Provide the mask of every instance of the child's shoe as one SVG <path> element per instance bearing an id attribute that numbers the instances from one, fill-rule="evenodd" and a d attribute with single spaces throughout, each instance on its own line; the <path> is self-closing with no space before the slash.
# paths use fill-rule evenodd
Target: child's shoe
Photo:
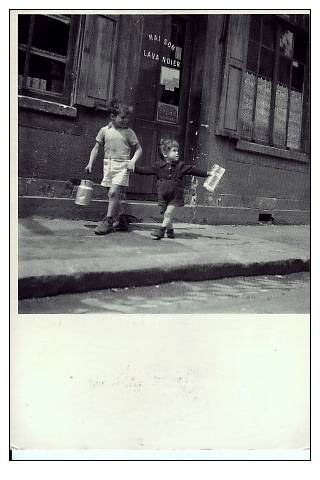
<path id="1" fill-rule="evenodd" d="M 105 235 L 113 232 L 114 231 L 113 226 L 113 219 L 110 217 L 104 217 L 100 223 L 99 221 L 99 223 L 95 229 L 95 234 L 100 235 Z"/>
<path id="2" fill-rule="evenodd" d="M 120 214 L 116 222 L 114 222 L 113 226 L 115 231 L 128 231 L 129 229 L 129 224 L 127 218 L 125 214 Z"/>
<path id="3" fill-rule="evenodd" d="M 151 231 L 151 235 L 155 237 L 154 239 L 156 240 L 160 240 L 160 239 L 164 238 L 166 229 L 165 227 L 160 227 L 159 229 L 152 232 Z"/>
<path id="4" fill-rule="evenodd" d="M 174 229 L 168 229 L 167 232 L 167 238 L 171 239 L 175 238 L 174 231 Z"/>

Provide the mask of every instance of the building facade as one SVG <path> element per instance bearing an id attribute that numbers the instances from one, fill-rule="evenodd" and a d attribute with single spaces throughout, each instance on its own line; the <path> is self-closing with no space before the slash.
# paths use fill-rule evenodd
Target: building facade
<path id="1" fill-rule="evenodd" d="M 117 15 L 100 13 L 86 15 L 18 14 L 18 71 L 19 183 L 21 196 L 28 196 L 28 185 L 41 186 L 43 196 L 56 183 L 64 196 L 71 179 L 81 178 L 98 130 L 108 122 L 106 107 L 108 101 L 115 97 L 133 107 L 132 125 L 143 147 L 142 165 L 155 162 L 159 141 L 163 136 L 179 139 L 185 162 L 208 168 L 217 163 L 227 170 L 214 193 L 209 192 L 195 179 L 186 179 L 185 204 L 209 207 L 215 210 L 218 223 L 255 223 L 264 216 L 280 223 L 304 223 L 308 221 L 310 196 L 309 15 L 259 14 L 131 14 Z M 132 174 L 127 194 L 129 200 L 155 201 L 156 184 L 153 177 Z M 93 180 L 99 184 L 102 172 L 102 157 L 93 168 Z"/>

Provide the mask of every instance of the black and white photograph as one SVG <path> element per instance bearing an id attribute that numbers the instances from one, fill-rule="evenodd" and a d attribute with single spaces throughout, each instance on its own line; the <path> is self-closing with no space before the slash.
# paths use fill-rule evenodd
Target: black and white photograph
<path id="1" fill-rule="evenodd" d="M 10 51 L 11 91 L 16 92 L 15 155 L 11 156 L 11 204 L 16 204 L 17 216 L 10 240 L 16 255 L 16 317 L 11 323 L 11 448 L 14 460 L 28 450 L 115 450 L 140 453 L 160 451 L 209 459 L 219 451 L 270 451 L 276 460 L 279 451 L 295 452 L 299 460 L 309 456 L 310 172 L 310 10 L 134 10 L 10 10 Z"/>
<path id="2" fill-rule="evenodd" d="M 260 14 L 247 14 L 83 14 L 18 14 L 18 97 L 19 153 L 18 158 L 19 194 L 19 313 L 236 313 L 309 313 L 309 166 L 309 85 L 308 76 L 309 14 Z"/>

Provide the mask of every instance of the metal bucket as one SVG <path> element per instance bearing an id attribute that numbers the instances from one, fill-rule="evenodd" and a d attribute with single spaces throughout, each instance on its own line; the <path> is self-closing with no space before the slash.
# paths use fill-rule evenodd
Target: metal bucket
<path id="1" fill-rule="evenodd" d="M 93 190 L 93 181 L 85 179 L 86 180 L 81 180 L 81 182 L 77 190 L 75 202 L 77 205 L 86 206 L 90 204 L 92 196 Z"/>

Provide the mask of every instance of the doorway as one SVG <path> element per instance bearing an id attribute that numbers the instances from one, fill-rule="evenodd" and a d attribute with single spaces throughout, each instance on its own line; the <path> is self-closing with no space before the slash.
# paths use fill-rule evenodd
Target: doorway
<path id="1" fill-rule="evenodd" d="M 144 15 L 140 54 L 139 79 L 136 93 L 135 112 L 135 130 L 143 149 L 143 158 L 140 165 L 149 165 L 155 162 L 158 156 L 158 146 L 161 139 L 165 137 L 173 138 L 179 141 L 181 154 L 184 155 L 186 144 L 186 131 L 190 97 L 190 79 L 192 67 L 192 55 L 194 35 L 194 15 Z M 134 194 L 138 197 L 143 194 L 143 199 L 155 200 L 156 182 L 154 176 L 145 176 L 132 174 L 128 193 Z M 188 159 L 184 157 L 184 161 L 188 163 Z"/>

